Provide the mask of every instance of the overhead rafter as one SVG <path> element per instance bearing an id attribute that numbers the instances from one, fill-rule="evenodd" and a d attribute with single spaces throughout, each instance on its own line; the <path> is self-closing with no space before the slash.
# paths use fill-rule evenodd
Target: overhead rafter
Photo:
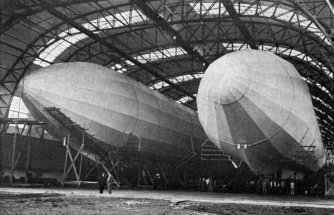
<path id="1" fill-rule="evenodd" d="M 135 4 L 144 14 L 160 26 L 162 30 L 172 37 L 173 40 L 181 47 L 191 56 L 201 61 L 202 62 L 204 67 L 206 68 L 209 66 L 209 62 L 195 49 L 189 45 L 175 29 L 162 17 L 155 11 L 148 6 L 144 1 L 145 0 L 131 0 L 131 2 Z"/>
<path id="2" fill-rule="evenodd" d="M 77 4 L 89 3 L 93 3 L 105 1 L 110 1 L 108 0 L 57 0 L 51 1 L 44 5 L 41 1 L 39 4 L 36 1 L 32 0 L 14 0 L 16 1 L 8 0 L 1 0 L 0 3 L 0 8 L 6 9 L 19 10 L 21 9 L 36 10 L 36 12 L 43 10 L 47 7 L 51 6 L 55 7 L 62 6 L 67 6 Z"/>
<path id="3" fill-rule="evenodd" d="M 230 1 L 232 0 L 221 0 L 224 6 L 230 15 L 237 27 L 244 37 L 246 41 L 252 49 L 258 49 L 258 46 L 257 46 L 248 30 L 242 21 L 241 22 L 240 16 L 239 16 L 234 8 L 233 3 Z"/>
<path id="4" fill-rule="evenodd" d="M 53 8 L 48 8 L 48 12 L 58 18 L 80 31 L 80 32 L 85 34 L 95 40 L 114 51 L 116 53 L 128 60 L 137 66 L 141 68 L 152 75 L 164 81 L 179 91 L 190 97 L 194 99 L 197 99 L 193 95 L 179 86 L 170 81 L 162 75 L 158 73 L 158 72 L 135 59 L 111 43 L 105 40 L 96 34 L 95 34 L 69 18 L 62 13 L 58 11 Z M 38 0 L 43 3 L 46 1 L 42 0 Z"/>

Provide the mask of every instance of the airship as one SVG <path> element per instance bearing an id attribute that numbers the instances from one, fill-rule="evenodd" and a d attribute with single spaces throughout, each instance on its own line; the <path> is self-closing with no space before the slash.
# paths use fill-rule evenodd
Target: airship
<path id="1" fill-rule="evenodd" d="M 234 158 L 241 160 L 245 163 L 255 172 L 266 174 L 275 174 L 280 173 L 280 178 L 302 178 L 305 172 L 311 171 L 316 172 L 325 164 L 325 152 L 318 124 L 313 107 L 308 87 L 305 82 L 292 64 L 270 52 L 255 50 L 243 50 L 224 55 L 212 63 L 206 71 L 199 87 L 197 100 L 199 120 L 211 142 Z"/>
<path id="2" fill-rule="evenodd" d="M 138 152 L 147 153 L 175 158 L 182 158 L 197 151 L 202 143 L 207 139 L 206 135 L 199 122 L 196 112 L 157 92 L 152 90 L 128 77 L 113 70 L 93 63 L 77 62 L 55 64 L 35 71 L 25 76 L 19 87 L 19 94 L 35 119 L 46 122 L 45 128 L 50 134 L 59 139 L 66 137 L 68 131 L 61 129 L 61 123 L 45 109 L 55 107 L 73 122 L 83 128 L 86 132 L 97 140 L 92 143 L 85 143 L 83 154 L 94 160 L 100 160 L 103 153 L 117 150 L 125 147 L 134 138 L 138 140 Z M 82 141 L 76 141 L 71 144 L 74 149 L 79 150 Z"/>

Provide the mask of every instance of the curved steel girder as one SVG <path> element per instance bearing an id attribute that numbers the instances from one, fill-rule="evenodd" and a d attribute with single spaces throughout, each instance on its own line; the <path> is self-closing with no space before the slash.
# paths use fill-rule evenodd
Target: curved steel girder
<path id="1" fill-rule="evenodd" d="M 29 10 L 32 9 L 36 11 L 35 13 L 41 12 L 47 9 L 47 7 L 58 7 L 69 6 L 77 4 L 89 3 L 92 2 L 92 3 L 97 2 L 108 1 L 110 0 L 64 0 L 48 1 L 48 5 L 34 1 L 33 2 L 29 1 L 15 0 L 17 1 L 6 0 L 8 4 L 4 4 L 2 8 L 5 10 L 9 9 L 12 10 L 20 10 L 25 9 Z M 30 4 L 34 2 L 34 5 Z"/>
<path id="2" fill-rule="evenodd" d="M 334 112 L 331 110 L 330 110 L 320 102 L 314 99 L 312 99 L 312 102 L 314 106 L 315 107 L 317 108 L 326 114 L 322 114 L 321 117 L 328 123 L 328 127 L 329 125 L 332 131 L 334 129 L 333 124 L 334 126 L 333 116 Z"/>
<path id="3" fill-rule="evenodd" d="M 294 64 L 297 63 L 300 65 L 303 65 L 308 69 L 317 73 L 318 74 L 307 74 L 304 72 L 299 70 L 302 76 L 311 78 L 317 82 L 325 87 L 330 91 L 331 87 L 330 83 L 327 83 L 325 78 L 327 77 L 322 71 L 313 65 L 296 57 L 287 56 L 283 56 L 283 58 L 289 61 Z M 155 65 L 162 69 L 163 69 L 164 65 L 168 65 L 171 63 L 179 62 L 177 63 L 189 61 L 189 63 L 192 59 L 186 56 L 182 57 L 170 58 L 167 60 L 161 61 L 157 61 L 151 65 Z M 190 70 L 189 73 L 178 73 L 172 74 L 165 76 L 168 78 L 173 78 L 180 75 L 191 74 L 190 72 L 195 70 Z M 149 85 L 160 81 L 162 80 L 157 79 L 155 80 L 150 80 L 152 81 L 144 84 Z M 221 57 L 225 54 L 229 53 L 232 51 L 229 51 L 221 53 Z M 136 71 L 130 71 L 132 72 L 130 73 L 135 72 L 140 70 L 134 70 Z M 201 71 L 198 69 L 196 69 L 196 71 Z M 319 78 L 319 76 L 321 76 L 324 78 Z M 327 92 L 322 92 L 325 93 Z"/>
<path id="4" fill-rule="evenodd" d="M 30 15 L 39 13 L 40 12 L 45 11 L 48 7 L 52 6 L 53 7 L 64 7 L 73 5 L 78 4 L 94 2 L 107 1 L 109 0 L 79 0 L 81 1 L 75 0 L 68 0 L 64 1 L 48 1 L 48 5 L 42 4 L 38 5 L 36 2 L 35 5 L 24 5 L 24 2 L 19 3 L 21 4 L 16 4 L 10 3 L 11 8 L 9 8 L 13 10 L 18 9 L 26 9 L 23 14 L 18 14 L 23 18 L 24 18 Z M 303 10 L 303 7 L 298 5 L 301 8 L 296 8 L 296 4 L 286 0 L 279 1 L 279 2 L 271 0 L 267 0 L 266 2 L 271 2 L 275 4 L 274 8 L 275 7 L 279 5 L 283 5 L 292 9 L 299 10 L 310 18 L 312 18 L 313 14 L 308 15 L 310 14 L 305 13 L 305 11 L 309 13 L 313 12 L 311 10 L 311 12 L 307 10 Z M 316 21 L 320 23 L 328 32 L 330 32 L 330 28 L 325 24 L 320 22 L 322 21 L 321 20 L 315 19 L 313 20 Z M 131 1 L 127 3 L 121 4 L 120 5 L 116 5 L 116 7 L 126 6 L 131 5 Z M 180 5 L 184 5 L 185 1 L 187 4 L 187 0 L 180 0 Z M 256 1 L 253 3 L 260 3 L 260 1 Z M 6 11 L 6 7 L 1 7 L 4 8 Z M 28 14 L 27 11 L 31 11 Z M 153 2 L 155 1 L 150 1 Z"/>
<path id="5" fill-rule="evenodd" d="M 82 33 L 83 33 L 97 41 L 103 45 L 109 48 L 126 59 L 132 62 L 132 63 L 146 71 L 152 75 L 163 80 L 176 89 L 188 95 L 194 99 L 196 98 L 191 94 L 190 94 L 185 90 L 171 82 L 167 79 L 165 79 L 163 75 L 160 74 L 155 70 L 143 64 L 137 60 L 133 58 L 125 52 L 113 44 L 105 40 L 74 21 L 69 19 L 68 17 L 61 12 L 52 8 L 48 8 L 48 12 L 52 14 L 58 18 L 66 22 L 71 26 L 77 29 Z"/>
<path id="6" fill-rule="evenodd" d="M 0 2 L 0 8 L 2 8 L 2 11 L 8 11 L 8 14 L 10 14 L 10 18 L 6 22 L 1 25 L 1 21 L 0 24 L 0 34 L 1 34 L 5 32 L 20 21 L 28 17 L 29 16 L 37 14 L 42 12 L 46 10 L 49 6 L 56 7 L 64 7 L 73 5 L 77 4 L 81 4 L 85 3 L 94 2 L 109 1 L 107 0 L 80 0 L 80 3 L 78 0 L 54 1 L 49 1 L 47 5 L 45 4 L 40 4 L 38 5 L 35 1 L 34 4 L 36 5 L 29 4 L 24 4 L 29 2 L 28 1 L 24 1 L 16 0 L 14 1 L 8 0 L 8 3 L 3 5 L 2 7 Z M 24 11 L 20 13 L 16 13 L 15 9 L 16 10 L 24 10 Z"/>
<path id="7" fill-rule="evenodd" d="M 120 7 L 125 5 L 117 5 L 117 7 Z M 93 11 L 95 12 L 90 12 L 93 13 L 97 13 L 99 11 Z"/>
<path id="8" fill-rule="evenodd" d="M 90 14 L 98 13 L 97 12 L 97 11 L 91 11 Z M 118 6 L 113 6 L 115 7 L 119 7 L 122 5 L 116 5 Z M 86 15 L 80 15 L 81 17 Z M 101 10 L 99 11 L 101 11 L 105 10 L 103 9 Z M 60 27 L 62 24 L 59 24 Z M 74 18 L 75 19 L 78 17 Z M 126 3 L 126 5 L 127 5 L 127 4 Z M 63 24 L 64 24 L 64 23 L 63 22 Z"/>
<path id="9" fill-rule="evenodd" d="M 313 70 L 317 71 L 323 78 L 324 79 L 320 82 L 324 87 L 325 85 L 330 92 L 332 88 L 331 84 L 332 85 L 331 81 L 329 80 L 330 83 L 326 83 L 325 81 L 327 77 L 328 80 L 328 76 L 322 71 L 310 64 L 308 64 L 309 66 L 313 67 Z M 164 59 L 161 61 L 158 60 L 150 64 L 159 66 L 159 64 L 161 65 L 164 63 L 171 63 L 178 62 L 180 59 L 180 57 L 175 58 L 171 57 L 172 58 L 168 58 L 168 60 Z M 283 58 L 288 59 L 290 58 L 301 63 L 307 64 L 307 63 L 295 57 L 291 57 L 284 55 Z M 260 41 L 260 43 L 273 46 L 274 47 L 278 44 L 269 44 L 272 42 L 264 41 Z M 90 59 L 90 57 L 94 57 L 96 55 L 93 55 L 85 59 L 83 60 L 85 61 L 89 61 Z M 190 44 L 197 44 L 202 41 L 194 41 Z M 164 46 L 163 46 L 158 48 L 161 49 L 168 48 Z M 224 42 L 226 41 L 222 40 L 218 42 Z M 131 73 L 135 72 L 137 70 L 133 70 Z M 222 55 L 226 53 L 224 53 L 219 54 Z M 109 63 L 110 62 L 106 63 L 109 64 Z M 217 41 L 212 41 L 215 42 Z M 145 50 L 147 50 L 146 48 Z"/>
<path id="10" fill-rule="evenodd" d="M 327 51 L 332 55 L 334 55 L 334 47 L 332 46 L 324 46 L 320 47 L 319 44 L 324 42 L 322 40 L 316 41 L 319 39 L 313 32 L 302 30 L 292 24 L 290 24 L 284 21 L 276 19 L 271 18 L 273 17 L 252 16 L 243 16 L 244 18 L 248 18 L 250 19 L 254 17 L 258 19 L 271 20 L 273 20 L 278 23 L 275 23 L 261 22 L 253 20 L 243 20 L 244 22 L 252 24 L 254 28 L 254 25 L 262 25 L 267 26 L 269 23 L 271 27 L 272 26 L 278 27 L 284 30 L 285 29 L 289 29 L 293 31 L 294 31 L 302 36 L 307 36 L 308 39 L 310 39 L 315 47 L 316 47 L 320 50 L 323 48 Z M 331 63 L 321 51 L 320 51 L 321 53 L 325 59 L 325 60 L 317 58 L 309 53 L 310 56 L 315 58 L 331 69 L 331 72 L 334 73 L 334 69 L 332 64 Z M 292 47 L 296 47 L 296 44 L 292 44 L 286 43 L 288 45 Z M 299 50 L 305 54 L 305 50 L 303 50 L 298 48 L 295 50 Z M 283 40 L 276 43 L 278 43 L 282 44 Z M 205 23 L 205 18 L 204 20 L 200 20 Z M 274 35 L 271 36 L 274 38 Z M 254 40 L 258 42 L 256 39 Z M 303 44 L 300 45 L 304 46 Z"/>
<path id="11" fill-rule="evenodd" d="M 225 21 L 229 21 L 230 26 L 235 25 L 230 17 L 224 17 L 219 19 L 217 18 L 211 18 L 201 19 L 182 21 L 177 21 L 169 22 L 169 24 L 173 25 L 184 24 L 184 22 L 191 23 L 191 24 L 208 23 L 215 23 L 219 21 L 226 24 L 227 22 Z M 143 31 L 149 29 L 154 29 L 160 26 L 158 25 L 144 25 L 144 26 L 133 29 L 130 25 L 129 27 L 131 27 L 128 31 L 124 31 L 104 37 L 102 38 L 107 39 L 115 37 L 123 37 L 124 39 L 124 35 L 127 35 L 132 32 L 139 31 Z M 287 28 L 294 31 L 295 32 L 300 33 L 300 30 L 296 27 L 288 27 L 285 25 L 289 24 L 280 20 L 279 21 L 281 25 L 275 24 L 270 25 L 273 26 L 278 27 L 282 29 L 287 29 Z M 246 23 L 254 24 L 258 24 L 266 26 L 269 24 L 266 22 L 256 22 L 253 20 Z M 87 44 L 81 48 L 81 50 L 85 48 L 87 47 L 85 46 L 91 46 L 97 44 L 97 43 L 98 42 L 94 41 L 92 42 Z M 306 34 L 307 37 L 316 43 L 317 42 L 322 42 L 320 41 L 316 41 L 316 39 L 310 35 Z M 291 44 L 286 41 L 283 43 L 289 46 L 293 46 L 296 44 Z M 272 18 L 266 17 L 258 17 L 257 18 L 266 19 L 270 19 Z M 104 30 L 105 32 L 114 30 L 112 29 L 108 29 L 110 30 Z M 148 48 L 146 49 L 142 49 L 141 51 L 147 50 L 151 50 Z M 175 43 L 170 43 L 172 44 L 167 44 L 170 45 L 175 45 Z M 232 42 L 233 41 L 226 38 L 224 39 L 226 39 Z M 251 18 L 254 16 L 247 16 Z M 241 41 L 244 38 L 240 38 Z M 326 46 L 322 47 L 326 49 Z M 74 55 L 77 52 L 73 52 Z M 312 32 L 308 32 L 309 33 L 313 34 Z M 303 33 L 307 33 L 307 32 L 303 32 Z M 284 41 L 280 41 L 281 43 Z M 71 58 L 71 56 L 68 57 Z M 274 42 L 276 41 L 271 41 Z M 334 49 L 333 52 L 334 54 Z"/>
<path id="12" fill-rule="evenodd" d="M 323 64 L 328 66 L 330 69 L 332 64 L 328 65 L 328 61 L 319 58 L 310 53 L 304 52 L 306 51 L 300 48 L 295 48 L 295 49 L 300 51 L 315 59 Z M 295 44 L 291 44 L 286 41 L 279 41 L 281 42 L 273 41 L 264 41 L 267 42 L 272 43 L 283 44 L 286 46 L 295 47 Z M 114 38 L 117 36 L 122 37 L 130 32 L 136 31 L 134 30 L 129 30 L 131 31 L 126 31 L 119 33 L 119 34 L 106 37 L 103 39 L 107 39 L 111 37 Z M 140 52 L 152 50 L 149 46 L 145 49 L 137 50 L 129 54 L 134 54 Z M 88 47 L 96 44 L 96 42 L 95 41 L 86 45 L 81 48 L 82 50 Z M 319 49 L 320 49 L 320 47 L 316 45 L 316 42 L 313 37 L 309 36 L 307 37 L 314 42 L 313 45 Z M 149 26 L 146 28 L 140 28 L 140 30 L 145 30 L 150 28 L 153 29 L 156 27 Z M 279 25 L 275 26 L 280 28 L 285 29 L 286 27 L 284 24 L 283 25 Z M 194 44 L 199 43 L 196 41 L 188 41 L 189 44 Z M 300 34 L 299 29 L 293 28 L 294 29 L 290 29 Z M 77 52 L 72 53 L 67 59 L 70 59 L 73 55 L 77 53 Z M 218 42 L 216 41 L 208 40 L 205 42 Z M 266 23 L 257 23 L 255 24 L 260 24 L 267 25 Z M 231 40 L 227 39 L 227 42 L 232 42 Z M 197 22 L 200 22 L 204 20 L 202 20 L 197 20 Z M 170 46 L 175 45 L 174 43 L 171 43 Z M 225 38 L 220 41 L 226 41 Z M 263 42 L 258 40 L 257 42 L 259 43 Z M 203 39 L 202 41 L 199 42 L 203 42 Z M 321 53 L 317 53 L 320 54 L 321 56 Z M 254 21 L 251 22 L 254 23 Z"/>
<path id="13" fill-rule="evenodd" d="M 333 98 L 331 98 L 327 93 L 323 93 L 325 92 L 317 86 L 313 84 L 310 84 L 308 83 L 309 90 L 311 91 L 311 95 L 314 95 L 319 98 L 324 102 L 334 109 L 334 102 Z"/>
<path id="14" fill-rule="evenodd" d="M 321 116 L 325 115 L 323 114 L 319 111 L 315 111 L 315 113 L 317 117 L 318 124 L 323 125 L 320 127 L 319 125 L 321 133 L 324 134 L 322 133 L 327 133 L 329 138 L 330 137 L 333 141 L 334 139 L 334 138 L 331 132 L 329 131 L 333 130 L 333 127 L 329 125 L 327 121 Z"/>
<path id="15" fill-rule="evenodd" d="M 320 69 L 316 68 L 315 66 L 310 63 L 303 61 L 298 58 L 294 57 L 284 56 L 283 59 L 285 59 L 294 64 L 299 63 L 297 64 L 307 67 L 302 69 L 306 69 L 311 70 L 312 72 L 316 71 L 320 76 L 323 75 Z M 166 75 L 166 78 L 174 78 L 181 75 L 190 75 L 196 73 L 204 72 L 204 70 L 200 68 L 190 70 L 180 73 L 176 73 L 168 75 Z M 319 79 L 318 75 L 312 74 L 307 74 L 304 72 L 299 70 L 299 71 L 302 76 L 311 78 L 317 82 L 318 83 L 326 87 L 328 85 L 327 84 L 324 80 L 320 79 Z M 170 60 L 174 62 L 182 62 L 190 60 L 192 60 L 186 57 L 182 58 L 178 57 L 180 58 L 171 58 Z M 163 67 L 164 64 L 169 64 L 169 62 L 157 62 L 157 66 Z M 149 85 L 154 84 L 161 81 L 162 80 L 154 80 L 145 84 Z M 230 52 L 225 52 L 227 53 L 222 53 L 222 55 L 223 55 Z"/>
<path id="16" fill-rule="evenodd" d="M 54 31 L 55 31 L 62 27 L 62 26 L 68 24 L 65 22 L 61 22 L 57 24 L 48 29 L 45 30 L 40 36 L 36 38 L 31 42 L 27 45 L 27 47 L 24 51 L 18 58 L 19 59 L 24 58 L 24 56 L 33 46 L 35 44 L 48 34 L 53 32 Z M 115 5 L 99 10 L 96 10 L 89 12 L 70 18 L 70 20 L 75 20 L 88 16 L 108 10 L 114 9 L 119 7 L 128 6 L 128 4 L 123 4 L 115 6 Z M 40 50 L 40 52 L 44 51 L 46 48 L 56 42 L 57 41 L 52 41 L 54 42 L 47 44 L 49 45 L 45 45 L 43 49 Z M 18 61 L 16 61 L 12 66 L 9 72 L 14 69 Z M 7 76 L 8 72 L 7 73 L 4 78 Z"/>

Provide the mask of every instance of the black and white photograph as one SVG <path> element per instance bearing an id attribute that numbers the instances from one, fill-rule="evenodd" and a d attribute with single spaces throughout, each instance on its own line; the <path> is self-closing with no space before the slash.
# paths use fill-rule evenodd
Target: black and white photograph
<path id="1" fill-rule="evenodd" d="M 111 214 L 118 215 L 281 215 L 333 215 L 334 209 L 334 0 L 0 0 L 0 215 L 59 215 Z"/>

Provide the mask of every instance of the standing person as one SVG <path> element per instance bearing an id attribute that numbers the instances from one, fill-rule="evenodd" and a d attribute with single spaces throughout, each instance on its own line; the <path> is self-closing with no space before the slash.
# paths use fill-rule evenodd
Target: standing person
<path id="1" fill-rule="evenodd" d="M 111 194 L 112 192 L 112 184 L 114 180 L 113 181 L 113 176 L 109 173 L 108 172 L 107 185 L 108 189 L 108 193 Z"/>
<path id="2" fill-rule="evenodd" d="M 106 177 L 104 172 L 103 172 L 100 178 L 98 183 L 100 194 L 102 194 L 104 189 L 105 183 L 107 179 L 107 177 Z"/>
<path id="3" fill-rule="evenodd" d="M 291 196 L 294 196 L 295 194 L 295 184 L 293 180 L 292 182 L 291 180 L 290 185 Z"/>
<path id="4" fill-rule="evenodd" d="M 209 192 L 213 192 L 213 181 L 211 177 L 209 179 L 208 186 L 208 190 Z"/>
<path id="5" fill-rule="evenodd" d="M 200 178 L 200 186 L 201 192 L 204 192 L 204 187 L 205 181 L 204 183 L 204 178 Z"/>

